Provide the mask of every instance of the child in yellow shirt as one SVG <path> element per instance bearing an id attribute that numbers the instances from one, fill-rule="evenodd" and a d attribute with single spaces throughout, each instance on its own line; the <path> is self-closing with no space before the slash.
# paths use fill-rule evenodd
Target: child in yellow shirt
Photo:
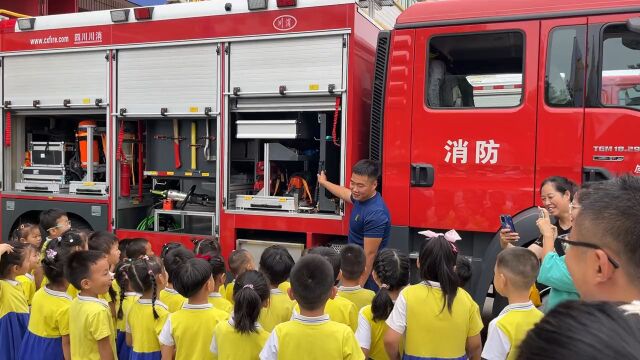
<path id="1" fill-rule="evenodd" d="M 269 335 L 257 322 L 260 310 L 266 306 L 269 300 L 270 290 L 267 280 L 263 274 L 253 269 L 244 273 L 235 281 L 234 296 L 235 301 L 233 315 L 228 321 L 222 321 L 216 326 L 210 348 L 211 352 L 219 360 L 252 359 L 256 359 L 264 346 Z"/>
<path id="2" fill-rule="evenodd" d="M 162 260 L 168 277 L 166 287 L 160 291 L 159 297 L 160 301 L 166 305 L 171 313 L 175 312 L 181 309 L 186 300 L 186 299 L 174 289 L 173 284 L 174 273 L 180 270 L 180 265 L 189 259 L 194 258 L 194 254 L 178 243 L 170 243 L 163 246 L 162 253 Z"/>
<path id="3" fill-rule="evenodd" d="M 16 277 L 20 275 L 24 275 L 27 271 L 31 261 L 31 256 L 34 251 L 31 245 L 20 243 L 4 243 L 0 245 L 0 359 L 12 359 L 17 358 L 23 338 L 28 326 L 29 318 L 29 309 L 25 295 Z"/>
<path id="4" fill-rule="evenodd" d="M 196 257 L 204 259 L 210 264 L 212 276 L 214 280 L 214 289 L 209 295 L 209 302 L 217 309 L 230 313 L 233 311 L 233 304 L 224 298 L 220 292 L 220 290 L 224 284 L 226 276 L 225 262 L 221 255 L 213 253 L 208 253 L 206 254 L 196 255 Z"/>
<path id="5" fill-rule="evenodd" d="M 234 250 L 229 256 L 228 261 L 229 269 L 235 279 L 236 278 L 246 271 L 252 270 L 256 269 L 254 257 L 247 250 L 243 249 Z M 233 291 L 234 283 L 233 281 L 225 286 L 225 298 L 233 304 Z"/>
<path id="6" fill-rule="evenodd" d="M 34 295 L 28 329 L 22 342 L 19 360 L 26 360 L 70 359 L 69 320 L 69 310 L 73 299 L 67 292 L 69 284 L 64 276 L 64 266 L 68 257 L 74 250 L 61 241 L 56 240 L 48 243 L 42 263 L 43 270 L 49 283 L 38 290 Z"/>
<path id="7" fill-rule="evenodd" d="M 401 290 L 409 284 L 410 264 L 408 256 L 393 249 L 386 249 L 380 250 L 373 263 L 373 278 L 379 289 L 371 304 L 364 307 L 360 310 L 358 327 L 355 336 L 366 357 L 375 360 L 388 360 L 383 341 L 388 328 L 385 322 L 394 307 L 394 302 L 398 297 Z"/>
<path id="8" fill-rule="evenodd" d="M 329 316 L 331 320 L 348 325 L 355 333 L 358 323 L 358 310 L 353 302 L 343 297 L 336 295 L 328 300 L 325 307 L 325 313 Z M 336 285 L 341 277 L 340 266 L 340 256 L 334 249 L 327 247 L 317 247 L 310 250 L 309 254 L 321 255 L 332 266 L 333 272 L 334 285 Z M 299 306 L 294 307 L 294 315 L 299 312 Z"/>
<path id="9" fill-rule="evenodd" d="M 503 309 L 499 316 L 492 320 L 489 325 L 487 339 L 482 355 L 482 359 L 493 360 L 516 359 L 518 347 L 527 334 L 543 317 L 543 313 L 537 309 L 530 300 L 530 289 L 537 279 L 540 266 L 538 258 L 528 249 L 520 247 L 511 247 L 502 251 L 497 257 L 494 272 L 494 286 L 497 292 L 509 299 L 509 305 Z"/>
<path id="10" fill-rule="evenodd" d="M 203 360 L 215 358 L 210 351 L 211 342 L 216 325 L 221 321 L 225 321 L 229 318 L 229 314 L 212 306 L 208 301 L 208 295 L 213 291 L 214 283 L 211 273 L 211 266 L 203 259 L 193 258 L 183 262 L 180 258 L 175 258 L 176 264 L 171 264 L 176 269 L 181 269 L 172 273 L 175 289 L 188 300 L 182 308 L 169 316 L 159 336 L 163 359 L 170 359 L 175 355 L 175 360 L 199 359 Z"/>
<path id="11" fill-rule="evenodd" d="M 344 359 L 364 360 L 364 355 L 358 344 L 352 331 L 348 326 L 330 320 L 324 308 L 329 298 L 335 296 L 336 291 L 334 279 L 334 272 L 331 266 L 322 256 L 310 254 L 303 257 L 293 268 L 291 274 L 291 287 L 289 291 L 290 296 L 297 301 L 301 313 L 294 315 L 291 321 L 277 325 L 271 334 L 260 355 L 260 360 L 286 360 L 303 358 L 307 360 Z"/>
<path id="12" fill-rule="evenodd" d="M 291 270 L 295 263 L 290 253 L 282 245 L 274 245 L 265 249 L 262 254 L 259 263 L 261 272 L 264 273 L 269 281 L 270 291 L 270 297 L 268 306 L 262 309 L 260 315 L 259 322 L 266 331 L 271 332 L 276 325 L 290 320 L 294 304 L 286 292 L 281 289 L 281 285 L 284 284 L 289 277 Z"/>
<path id="13" fill-rule="evenodd" d="M 163 265 L 159 258 L 144 256 L 133 261 L 127 271 L 128 276 L 132 289 L 143 295 L 131 305 L 126 320 L 126 343 L 131 347 L 130 360 L 161 360 L 161 348 L 158 337 L 168 317 L 169 313 L 167 306 L 161 302 L 157 300 L 158 293 L 163 289 L 166 282 Z"/>
<path id="14" fill-rule="evenodd" d="M 364 251 L 360 246 L 353 244 L 348 244 L 340 251 L 340 265 L 342 277 L 341 284 L 338 288 L 338 295 L 351 301 L 355 304 L 358 311 L 364 307 L 370 305 L 375 293 L 369 289 L 365 289 L 360 286 L 360 280 L 365 269 L 366 257 Z"/>
<path id="15" fill-rule="evenodd" d="M 389 327 L 384 336 L 385 348 L 390 359 L 395 360 L 400 358 L 401 343 L 404 339 L 404 358 L 436 358 L 455 359 L 460 358 L 479 359 L 482 349 L 480 333 L 483 327 L 478 305 L 465 290 L 459 287 L 459 281 L 454 269 L 458 255 L 456 247 L 443 235 L 436 235 L 424 241 L 420 249 L 418 261 L 422 283 L 405 287 L 400 293 L 386 322 Z"/>
<path id="16" fill-rule="evenodd" d="M 112 278 L 109 261 L 104 253 L 99 251 L 76 251 L 70 255 L 65 270 L 67 280 L 80 291 L 78 296 L 72 303 L 70 307 L 70 317 L 69 330 L 71 353 L 71 358 L 87 360 L 113 359 L 117 358 L 115 339 L 116 335 L 115 326 L 110 308 L 107 301 L 98 297 L 107 293 L 112 283 Z"/>

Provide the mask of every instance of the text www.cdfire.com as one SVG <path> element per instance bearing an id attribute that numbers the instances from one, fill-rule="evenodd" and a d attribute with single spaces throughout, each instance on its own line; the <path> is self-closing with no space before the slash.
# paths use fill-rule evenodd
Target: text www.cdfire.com
<path id="1" fill-rule="evenodd" d="M 63 36 L 59 37 L 49 36 L 49 37 L 30 39 L 30 44 L 33 45 L 49 44 L 64 43 L 68 43 L 69 41 L 69 37 L 67 36 Z"/>

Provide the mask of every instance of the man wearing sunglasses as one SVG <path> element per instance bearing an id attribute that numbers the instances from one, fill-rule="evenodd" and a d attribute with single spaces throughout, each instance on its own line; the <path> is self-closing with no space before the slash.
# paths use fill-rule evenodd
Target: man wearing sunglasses
<path id="1" fill-rule="evenodd" d="M 623 176 L 612 180 L 592 184 L 587 188 L 580 192 L 580 209 L 570 236 L 561 240 L 566 252 L 566 264 L 582 299 L 590 301 L 599 300 L 604 301 L 629 302 L 640 300 L 640 178 L 631 176 Z"/>

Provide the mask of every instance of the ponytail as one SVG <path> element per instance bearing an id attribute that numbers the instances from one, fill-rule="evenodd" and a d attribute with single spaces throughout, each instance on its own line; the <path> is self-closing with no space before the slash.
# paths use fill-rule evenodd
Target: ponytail
<path id="1" fill-rule="evenodd" d="M 159 316 L 155 308 L 157 297 L 157 285 L 155 275 L 151 269 L 150 265 L 149 267 L 148 273 L 152 288 L 152 312 L 154 319 L 158 319 L 160 317 Z"/>
<path id="2" fill-rule="evenodd" d="M 134 260 L 128 270 L 129 276 L 131 280 L 131 287 L 137 292 L 144 293 L 150 290 L 152 291 L 152 310 L 154 319 L 158 319 L 159 316 L 155 308 L 158 295 L 158 286 L 156 281 L 156 277 L 164 272 L 164 269 L 160 260 L 156 257 L 150 257 L 144 254 L 141 258 Z"/>
<path id="3" fill-rule="evenodd" d="M 127 273 L 128 269 L 130 268 L 132 263 L 130 259 L 125 259 L 116 266 L 115 273 L 115 279 L 120 288 L 120 293 L 119 304 L 117 312 L 117 319 L 122 320 L 123 318 L 123 305 L 125 297 L 126 292 L 129 287 L 129 279 Z M 109 292 L 112 298 L 115 298 L 115 291 L 110 286 Z"/>
<path id="4" fill-rule="evenodd" d="M 459 284 L 459 280 L 457 275 L 454 270 L 457 257 L 457 252 L 450 242 L 447 241 L 443 235 L 438 236 L 425 240 L 422 245 L 419 255 L 420 270 L 421 278 L 425 281 L 433 281 L 439 283 L 443 296 L 443 305 L 441 311 L 444 311 L 445 307 L 451 312 L 453 303 L 457 293 Z"/>
<path id="5" fill-rule="evenodd" d="M 373 298 L 371 306 L 374 321 L 383 321 L 387 319 L 393 309 L 394 303 L 389 293 L 392 291 L 397 291 L 408 285 L 410 266 L 408 257 L 394 249 L 384 249 L 377 254 L 373 264 L 373 269 L 378 279 L 382 284 L 379 290 Z"/>
<path id="6" fill-rule="evenodd" d="M 255 324 L 259 317 L 263 304 L 270 298 L 270 289 L 266 277 L 258 271 L 252 270 L 244 273 L 237 278 L 234 287 L 234 327 L 236 331 L 242 334 L 248 334 L 252 332 L 258 332 Z"/>

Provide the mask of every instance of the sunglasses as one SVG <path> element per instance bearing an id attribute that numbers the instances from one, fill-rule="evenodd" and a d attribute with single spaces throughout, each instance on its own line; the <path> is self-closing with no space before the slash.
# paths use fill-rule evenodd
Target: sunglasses
<path id="1" fill-rule="evenodd" d="M 591 243 L 587 242 L 575 241 L 567 239 L 568 233 L 567 235 L 563 235 L 557 238 L 561 245 L 565 253 L 573 246 L 578 247 L 582 247 L 597 250 L 604 252 L 608 259 L 615 269 L 621 268 L 619 262 L 612 258 L 603 248 L 598 245 Z"/>

